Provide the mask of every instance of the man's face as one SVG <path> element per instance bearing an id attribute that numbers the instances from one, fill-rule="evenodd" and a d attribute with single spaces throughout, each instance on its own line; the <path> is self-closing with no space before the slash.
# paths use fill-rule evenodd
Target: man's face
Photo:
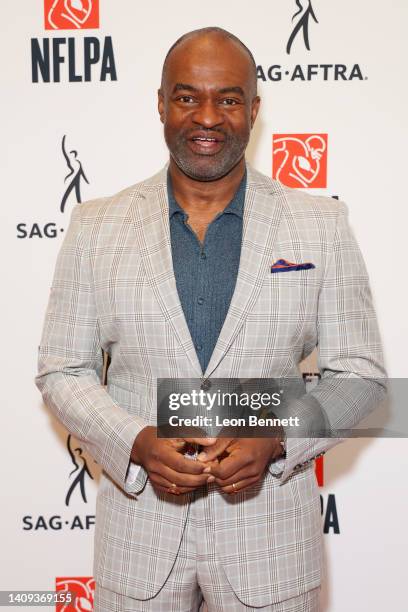
<path id="1" fill-rule="evenodd" d="M 173 50 L 169 57 L 159 95 L 159 113 L 164 126 L 164 134 L 171 156 L 180 170 L 194 180 L 209 181 L 218 179 L 229 173 L 242 158 L 249 140 L 250 132 L 258 112 L 260 100 L 256 95 L 250 59 L 244 49 L 231 40 L 209 35 L 186 40 Z"/>

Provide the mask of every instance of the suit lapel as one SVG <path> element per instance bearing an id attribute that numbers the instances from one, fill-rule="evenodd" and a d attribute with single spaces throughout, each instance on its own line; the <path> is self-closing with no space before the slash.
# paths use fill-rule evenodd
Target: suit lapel
<path id="1" fill-rule="evenodd" d="M 141 255 L 144 265 L 146 276 L 165 317 L 171 326 L 178 341 L 185 351 L 193 368 L 194 376 L 201 377 L 202 371 L 188 327 L 181 304 L 178 293 L 174 274 L 171 247 L 167 190 L 167 165 L 154 177 L 143 184 L 139 191 L 133 195 L 134 201 L 131 207 L 132 221 L 138 237 Z"/>
<path id="2" fill-rule="evenodd" d="M 221 362 L 246 319 L 257 299 L 266 275 L 269 269 L 277 230 L 279 225 L 285 198 L 284 192 L 279 182 L 271 180 L 254 170 L 251 166 L 247 164 L 248 177 L 243 220 L 243 232 L 240 262 L 235 289 L 226 318 L 209 363 L 205 373 L 206 378 L 210 376 Z"/>
<path id="3" fill-rule="evenodd" d="M 242 326 L 257 298 L 270 265 L 273 247 L 282 212 L 285 197 L 282 187 L 279 182 L 269 179 L 256 171 L 247 163 L 247 184 L 243 220 L 243 232 L 240 262 L 235 289 L 225 321 L 204 376 L 209 377 L 219 365 Z M 202 371 L 180 301 L 175 280 L 171 249 L 168 202 L 167 195 L 167 165 L 156 175 L 141 185 L 138 192 L 134 193 L 131 209 L 132 221 L 138 237 L 141 255 L 150 285 L 166 319 L 170 324 L 179 343 L 185 351 L 197 377 L 202 377 Z"/>

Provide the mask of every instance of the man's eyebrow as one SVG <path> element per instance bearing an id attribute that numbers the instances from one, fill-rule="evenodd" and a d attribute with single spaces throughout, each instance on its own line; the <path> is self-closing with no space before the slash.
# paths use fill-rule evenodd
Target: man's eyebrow
<path id="1" fill-rule="evenodd" d="M 243 97 L 245 96 L 244 91 L 240 86 L 233 86 L 229 87 L 226 87 L 218 90 L 218 93 L 222 94 L 231 93 L 236 93 L 242 95 Z"/>
<path id="2" fill-rule="evenodd" d="M 239 86 L 227 86 L 216 91 L 220 94 L 235 93 L 245 97 L 244 90 Z M 192 85 L 184 83 L 176 83 L 173 89 L 173 93 L 181 90 L 186 91 L 196 92 L 199 90 Z"/>
<path id="3" fill-rule="evenodd" d="M 176 83 L 176 84 L 173 89 L 173 93 L 174 93 L 181 90 L 185 90 L 195 92 L 197 92 L 197 89 L 193 86 L 188 84 L 182 83 Z"/>

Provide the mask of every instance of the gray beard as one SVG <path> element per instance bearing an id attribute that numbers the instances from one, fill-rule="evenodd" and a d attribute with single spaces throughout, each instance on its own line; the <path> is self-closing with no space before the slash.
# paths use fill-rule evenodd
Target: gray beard
<path id="1" fill-rule="evenodd" d="M 208 155 L 195 155 L 186 149 L 185 140 L 176 142 L 170 153 L 178 168 L 185 174 L 194 180 L 203 181 L 211 181 L 219 179 L 228 174 L 238 163 L 244 155 L 247 144 L 247 140 L 232 140 L 227 138 L 224 146 L 224 150 L 217 154 L 212 156 Z"/>

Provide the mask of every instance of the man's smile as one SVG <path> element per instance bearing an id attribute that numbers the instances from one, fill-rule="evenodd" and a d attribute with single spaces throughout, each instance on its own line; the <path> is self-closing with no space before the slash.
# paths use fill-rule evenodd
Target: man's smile
<path id="1" fill-rule="evenodd" d="M 188 139 L 189 148 L 196 154 L 207 155 L 212 155 L 219 152 L 222 148 L 225 141 L 224 137 L 220 134 L 214 133 L 208 133 L 201 131 L 197 131 L 192 134 Z"/>

